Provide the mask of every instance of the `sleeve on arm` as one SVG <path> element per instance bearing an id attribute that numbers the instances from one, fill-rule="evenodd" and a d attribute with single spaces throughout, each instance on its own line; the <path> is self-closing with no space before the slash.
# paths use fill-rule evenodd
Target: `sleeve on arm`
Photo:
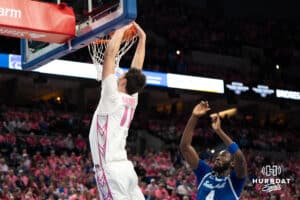
<path id="1" fill-rule="evenodd" d="M 194 171 L 195 174 L 197 178 L 197 184 L 199 184 L 201 180 L 205 175 L 206 174 L 212 171 L 211 167 L 206 163 L 205 162 L 205 161 L 200 159 L 197 167 Z"/>
<path id="2" fill-rule="evenodd" d="M 240 196 L 241 193 L 246 182 L 246 177 L 245 177 L 241 179 L 237 177 L 235 171 L 231 171 L 230 176 L 231 181 L 234 189 L 237 195 Z"/>

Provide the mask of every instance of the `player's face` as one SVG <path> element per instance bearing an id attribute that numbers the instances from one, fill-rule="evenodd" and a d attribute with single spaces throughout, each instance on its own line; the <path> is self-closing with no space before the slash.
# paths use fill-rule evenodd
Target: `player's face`
<path id="1" fill-rule="evenodd" d="M 231 164 L 232 158 L 229 152 L 228 152 L 224 150 L 220 152 L 219 153 L 216 158 L 214 164 L 213 170 L 220 173 L 225 171 L 229 169 Z"/>

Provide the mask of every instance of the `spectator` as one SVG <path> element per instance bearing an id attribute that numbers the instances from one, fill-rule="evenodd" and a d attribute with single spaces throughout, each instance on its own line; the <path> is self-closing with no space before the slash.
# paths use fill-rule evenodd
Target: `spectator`
<path id="1" fill-rule="evenodd" d="M 164 186 L 164 185 L 163 183 L 159 183 L 158 187 L 155 191 L 155 197 L 159 199 L 168 199 L 169 197 L 169 196 L 168 192 Z"/>
<path id="2" fill-rule="evenodd" d="M 65 140 L 64 143 L 66 144 L 66 148 L 67 148 L 69 152 L 73 150 L 74 148 L 74 143 L 71 133 L 67 134 L 69 135 L 63 140 Z M 83 146 L 84 147 L 79 146 L 79 147 L 76 148 L 86 148 Z M 80 141 L 77 141 L 78 139 L 75 141 L 78 142 Z M 84 145 L 85 144 L 81 144 L 79 145 Z M 80 144 L 76 144 L 78 145 Z"/>
<path id="3" fill-rule="evenodd" d="M 179 198 L 175 189 L 173 189 L 170 196 L 169 196 L 168 200 L 180 200 L 180 198 Z"/>
<path id="4" fill-rule="evenodd" d="M 147 189 L 145 190 L 149 191 L 150 194 L 154 193 L 155 195 L 155 191 L 158 189 L 158 185 L 156 183 L 155 179 L 153 178 L 149 181 L 151 182 L 147 185 Z"/>
<path id="5" fill-rule="evenodd" d="M 189 196 L 191 194 L 192 190 L 190 186 L 188 185 L 186 180 L 185 179 L 181 182 L 183 183 L 178 186 L 177 187 L 177 192 L 178 194 L 183 196 L 185 195 Z"/>
<path id="6" fill-rule="evenodd" d="M 0 173 L 7 173 L 9 168 L 8 167 L 7 163 L 6 162 L 5 158 L 0 158 Z"/>
<path id="7" fill-rule="evenodd" d="M 87 142 L 83 139 L 81 134 L 78 134 L 76 139 L 75 140 L 75 145 L 76 149 L 80 152 L 82 152 L 86 151 L 87 147 Z"/>

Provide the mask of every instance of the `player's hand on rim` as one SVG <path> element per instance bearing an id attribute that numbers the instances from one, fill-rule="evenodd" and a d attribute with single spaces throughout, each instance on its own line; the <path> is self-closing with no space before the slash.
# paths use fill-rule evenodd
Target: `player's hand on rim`
<path id="1" fill-rule="evenodd" d="M 117 32 L 122 33 L 126 32 L 126 30 L 128 30 L 132 25 L 132 23 L 125 25 L 115 31 L 115 33 L 119 33 Z"/>
<path id="2" fill-rule="evenodd" d="M 140 38 L 146 38 L 146 35 L 143 29 L 135 22 L 132 23 L 135 28 L 136 28 L 137 32 L 137 36 Z"/>
<path id="3" fill-rule="evenodd" d="M 206 114 L 210 109 L 209 105 L 207 101 L 202 101 L 194 107 L 192 114 L 197 117 L 200 117 Z"/>

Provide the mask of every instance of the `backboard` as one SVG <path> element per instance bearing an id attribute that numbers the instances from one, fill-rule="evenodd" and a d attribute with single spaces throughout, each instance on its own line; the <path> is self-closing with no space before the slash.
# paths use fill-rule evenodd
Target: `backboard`
<path id="1" fill-rule="evenodd" d="M 45 2 L 60 3 L 66 3 L 73 8 L 76 15 L 76 36 L 66 43 L 61 44 L 40 42 L 21 39 L 21 44 L 22 66 L 23 70 L 33 70 L 51 61 L 59 58 L 75 51 L 86 46 L 99 37 L 106 35 L 121 26 L 129 23 L 135 19 L 137 15 L 136 0 L 81 0 L 77 1 L 67 0 L 44 0 Z"/>

